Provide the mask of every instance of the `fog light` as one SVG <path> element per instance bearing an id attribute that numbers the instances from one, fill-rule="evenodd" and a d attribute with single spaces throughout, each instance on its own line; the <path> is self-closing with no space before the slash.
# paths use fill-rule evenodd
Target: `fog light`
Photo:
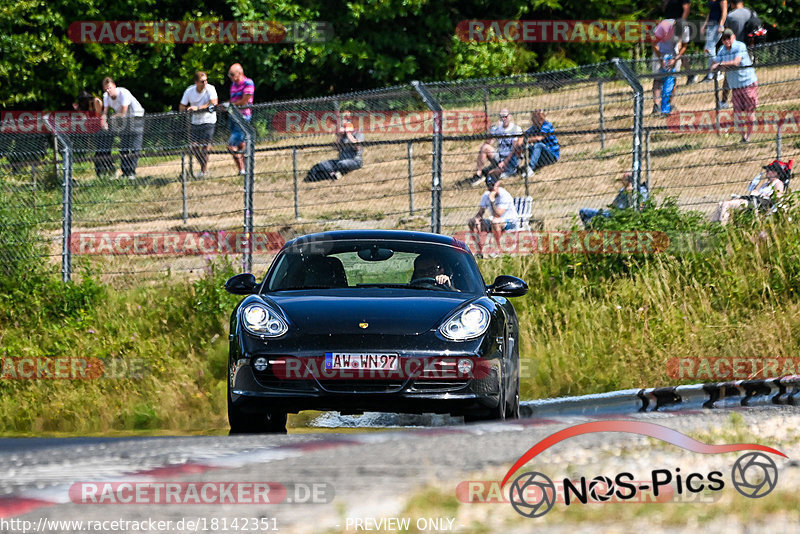
<path id="1" fill-rule="evenodd" d="M 258 357 L 253 363 L 253 367 L 258 371 L 263 371 L 267 369 L 268 365 L 267 359 L 263 357 Z"/>
<path id="2" fill-rule="evenodd" d="M 471 373 L 473 369 L 473 364 L 472 360 L 468 359 L 459 359 L 458 362 L 457 367 L 459 374 L 466 375 Z"/>

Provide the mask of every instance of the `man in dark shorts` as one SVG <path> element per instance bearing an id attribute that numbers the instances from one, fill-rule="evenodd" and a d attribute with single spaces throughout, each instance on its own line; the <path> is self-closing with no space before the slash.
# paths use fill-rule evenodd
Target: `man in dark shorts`
<path id="1" fill-rule="evenodd" d="M 216 112 L 209 112 L 209 107 L 218 105 L 218 97 L 215 87 L 208 83 L 207 73 L 201 71 L 197 71 L 194 78 L 195 83 L 184 91 L 179 110 L 192 112 L 190 130 L 190 139 L 194 153 L 200 163 L 201 171 L 195 176 L 202 177 L 207 174 L 208 153 L 216 124 Z"/>

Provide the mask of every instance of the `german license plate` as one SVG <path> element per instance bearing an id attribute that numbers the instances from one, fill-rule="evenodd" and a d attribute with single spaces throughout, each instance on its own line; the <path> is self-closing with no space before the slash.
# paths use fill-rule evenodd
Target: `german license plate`
<path id="1" fill-rule="evenodd" d="M 381 370 L 391 371 L 399 369 L 399 358 L 397 354 L 357 353 L 337 353 L 327 352 L 325 355 L 325 369 L 334 370 L 353 370 L 357 369 L 372 370 Z"/>

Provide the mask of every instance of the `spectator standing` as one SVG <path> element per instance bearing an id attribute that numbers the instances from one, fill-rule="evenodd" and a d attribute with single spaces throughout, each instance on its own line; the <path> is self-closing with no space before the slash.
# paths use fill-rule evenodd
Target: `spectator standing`
<path id="1" fill-rule="evenodd" d="M 659 23 L 655 31 L 655 41 L 653 45 L 653 71 L 656 75 L 653 80 L 652 92 L 654 102 L 652 114 L 668 114 L 672 112 L 671 101 L 674 84 L 674 76 L 668 76 L 669 73 L 679 72 L 681 65 L 681 59 L 686 50 L 690 37 L 689 29 L 682 19 L 665 19 Z M 662 95 L 662 89 L 667 89 Z"/>
<path id="2" fill-rule="evenodd" d="M 108 127 L 103 118 L 103 101 L 84 89 L 79 93 L 73 106 L 75 110 L 82 111 L 88 115 L 89 130 L 91 134 L 87 134 L 87 149 L 90 149 L 91 140 L 94 139 L 94 164 L 97 177 L 105 177 L 113 173 L 114 167 L 111 157 L 112 135 L 108 132 Z"/>
<path id="3" fill-rule="evenodd" d="M 109 125 L 111 132 L 120 134 L 120 163 L 122 175 L 129 179 L 135 179 L 139 156 L 142 147 L 144 128 L 144 118 L 145 110 L 136 98 L 125 87 L 117 87 L 112 77 L 107 77 L 102 80 L 103 93 L 103 119 Z M 109 109 L 114 111 L 113 117 L 108 118 Z"/>
<path id="4" fill-rule="evenodd" d="M 500 186 L 500 178 L 489 174 L 485 179 L 487 190 L 480 199 L 478 211 L 474 217 L 468 221 L 470 231 L 474 233 L 491 232 L 493 235 L 499 250 L 501 249 L 501 235 L 505 231 L 518 229 L 519 216 L 514 205 L 512 196 L 507 190 Z M 482 254 L 480 235 L 478 241 L 478 254 Z M 483 217 L 487 211 L 490 218 Z"/>
<path id="5" fill-rule="evenodd" d="M 752 9 L 744 7 L 743 1 L 733 1 L 733 9 L 729 11 L 725 21 L 725 28 L 732 31 L 737 41 L 748 46 L 748 37 L 745 30 L 748 22 L 755 13 Z M 723 85 L 719 107 L 723 110 L 731 106 L 728 101 L 731 87 L 726 75 Z"/>
<path id="6" fill-rule="evenodd" d="M 669 19 L 677 21 L 680 20 L 688 27 L 687 23 L 691 8 L 691 0 L 663 0 L 662 7 L 664 19 Z M 687 85 L 695 81 L 696 76 L 687 73 Z"/>
<path id="7" fill-rule="evenodd" d="M 231 80 L 232 84 L 230 88 L 230 104 L 242 108 L 240 112 L 245 121 L 250 121 L 252 117 L 252 111 L 249 106 L 253 104 L 254 98 L 255 86 L 253 81 L 245 76 L 242 67 L 238 62 L 229 67 L 228 76 Z M 245 149 L 245 134 L 241 127 L 229 117 L 228 123 L 231 130 L 231 134 L 228 143 L 228 150 L 232 155 L 240 175 L 245 175 L 245 169 L 244 155 Z"/>
<path id="8" fill-rule="evenodd" d="M 193 112 L 191 116 L 190 135 L 193 151 L 199 162 L 201 169 L 197 177 L 204 177 L 207 173 L 208 155 L 216 124 L 217 117 L 215 111 L 208 111 L 218 104 L 218 97 L 215 87 L 208 83 L 208 78 L 206 73 L 202 71 L 196 71 L 194 78 L 194 83 L 185 90 L 179 106 L 180 111 L 188 111 Z"/>
<path id="9" fill-rule="evenodd" d="M 309 182 L 324 180 L 338 180 L 344 175 L 358 169 L 363 166 L 363 143 L 365 138 L 363 133 L 357 130 L 349 119 L 344 119 L 341 125 L 338 129 L 334 146 L 339 151 L 337 159 L 323 161 L 315 165 L 307 174 L 304 181 Z"/>
<path id="10" fill-rule="evenodd" d="M 709 11 L 703 24 L 700 31 L 704 34 L 705 40 L 704 52 L 708 57 L 708 68 L 710 69 L 712 59 L 716 54 L 717 49 L 716 45 L 724 31 L 728 13 L 728 0 L 708 0 Z M 713 80 L 713 73 L 709 72 L 702 81 L 705 82 Z"/>
<path id="11" fill-rule="evenodd" d="M 734 113 L 737 118 L 746 113 L 745 127 L 742 133 L 742 142 L 748 142 L 754 126 L 755 112 L 758 102 L 758 93 L 757 76 L 745 44 L 736 39 L 734 31 L 727 28 L 723 33 L 722 38 L 723 45 L 712 61 L 712 72 L 716 69 L 728 69 L 726 73 L 726 81 L 731 88 Z"/>
<path id="12" fill-rule="evenodd" d="M 485 140 L 479 150 L 476 167 L 476 171 L 472 181 L 473 186 L 484 180 L 484 174 L 499 175 L 501 179 L 512 175 L 516 172 L 518 164 L 518 158 L 514 152 L 514 146 L 522 132 L 521 128 L 514 123 L 508 109 L 502 109 L 499 115 L 500 121 L 489 130 L 492 137 Z M 497 149 L 493 148 L 495 139 L 497 139 L 498 145 Z M 487 164 L 491 166 L 487 169 Z"/>

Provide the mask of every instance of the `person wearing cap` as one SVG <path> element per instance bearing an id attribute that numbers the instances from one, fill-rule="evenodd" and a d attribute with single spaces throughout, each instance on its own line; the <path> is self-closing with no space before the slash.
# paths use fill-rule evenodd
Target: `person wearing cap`
<path id="1" fill-rule="evenodd" d="M 734 31 L 727 28 L 723 33 L 721 39 L 723 44 L 712 61 L 711 71 L 722 69 L 727 71 L 726 76 L 727 82 L 732 90 L 733 109 L 735 114 L 747 113 L 747 119 L 742 134 L 742 142 L 749 141 L 753 128 L 755 117 L 755 112 L 758 102 L 758 95 L 757 78 L 753 64 L 746 47 L 744 43 L 737 40 Z"/>
<path id="2" fill-rule="evenodd" d="M 745 208 L 749 206 L 765 211 L 773 208 L 775 199 L 780 199 L 786 191 L 786 185 L 791 177 L 791 172 L 793 161 L 785 162 L 776 160 L 762 168 L 766 171 L 766 181 L 764 185 L 756 190 L 761 180 L 761 174 L 753 181 L 748 189 L 749 192 L 756 191 L 754 194 L 741 196 L 719 203 L 715 212 L 712 217 L 712 222 L 718 222 L 723 225 L 727 224 L 732 210 Z"/>
<path id="3" fill-rule="evenodd" d="M 490 174 L 485 179 L 487 190 L 480 199 L 478 213 L 468 221 L 469 228 L 472 233 L 491 232 L 497 244 L 499 251 L 501 246 L 500 241 L 503 232 L 518 229 L 519 217 L 514 204 L 512 195 L 504 188 L 500 186 L 501 181 L 499 177 Z M 481 238 L 477 242 L 478 249 L 477 253 L 482 254 Z M 484 214 L 489 214 L 490 218 L 484 218 Z"/>
<path id="4" fill-rule="evenodd" d="M 473 187 L 484 180 L 484 174 L 490 174 L 504 178 L 512 175 L 516 172 L 519 161 L 514 149 L 518 136 L 522 134 L 521 128 L 514 123 L 508 109 L 502 109 L 499 115 L 499 122 L 490 129 L 491 137 L 487 138 L 480 147 L 476 165 L 476 171 L 472 181 Z M 494 147 L 495 137 L 498 142 L 497 150 Z M 491 165 L 490 169 L 486 169 L 487 164 Z"/>
<path id="5" fill-rule="evenodd" d="M 616 196 L 609 207 L 620 210 L 629 208 L 633 206 L 635 201 L 633 198 L 634 182 L 632 171 L 627 171 L 614 180 L 622 184 Z M 579 217 L 586 228 L 593 217 L 600 216 L 608 218 L 612 216 L 613 212 L 609 209 L 580 208 L 579 213 Z M 643 202 L 647 200 L 649 194 L 646 184 L 641 184 L 639 188 L 639 201 Z"/>

